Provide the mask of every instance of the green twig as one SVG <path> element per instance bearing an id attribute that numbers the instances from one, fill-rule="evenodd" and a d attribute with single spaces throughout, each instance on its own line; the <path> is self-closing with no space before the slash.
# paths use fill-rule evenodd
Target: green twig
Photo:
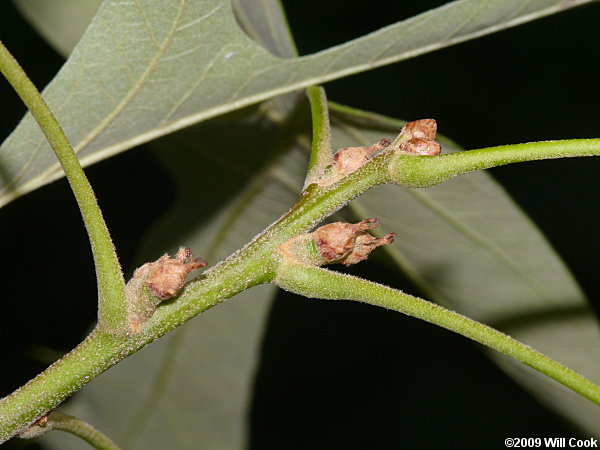
<path id="1" fill-rule="evenodd" d="M 0 41 L 0 70 L 26 105 L 44 133 L 56 155 L 63 169 L 74 194 L 84 221 L 91 244 L 95 264 L 99 295 L 99 310 L 98 314 L 99 326 L 107 331 L 122 332 L 126 330 L 125 283 L 116 252 L 92 188 L 64 132 L 37 89 L 15 59 Z"/>
<path id="2" fill-rule="evenodd" d="M 275 282 L 285 290 L 308 297 L 337 300 L 354 300 L 394 310 L 429 322 L 455 332 L 507 355 L 545 374 L 600 406 L 600 387 L 588 379 L 526 345 L 486 325 L 427 301 L 376 283 L 345 274 L 334 272 L 323 268 L 294 263 L 285 263 L 280 266 Z"/>
<path id="3" fill-rule="evenodd" d="M 385 151 L 355 171 L 333 184 L 324 187 L 311 184 L 291 210 L 260 234 L 251 242 L 186 286 L 179 296 L 160 306 L 139 334 L 130 337 L 112 335 L 97 330 L 73 351 L 17 391 L 0 401 L 0 443 L 8 438 L 58 404 L 86 383 L 110 367 L 172 329 L 230 297 L 257 284 L 272 282 L 281 263 L 276 247 L 307 231 L 342 207 L 350 200 L 376 185 L 406 179 L 413 184 L 418 179 L 425 180 L 444 158 L 453 161 L 437 178 L 440 182 L 470 170 L 476 170 L 480 159 L 489 165 L 487 154 L 498 155 L 498 148 L 493 148 L 461 153 L 461 159 L 451 155 L 432 157 L 423 157 Z M 533 366 L 568 381 L 571 373 L 568 369 L 548 363 L 544 356 L 519 343 L 516 352 L 507 346 L 506 353 L 526 361 L 533 360 Z M 545 151 L 555 156 L 561 146 L 560 142 L 523 144 L 527 151 L 518 158 L 513 157 L 508 160 L 496 156 L 498 164 L 533 159 L 545 159 Z M 565 141 L 568 149 L 560 151 L 561 156 L 600 155 L 600 138 L 587 140 Z M 474 336 L 487 336 L 487 327 L 457 315 L 454 323 L 447 326 L 471 338 L 469 327 L 476 329 Z M 436 318 L 443 309 L 425 302 L 415 306 L 412 315 L 443 325 L 444 318 Z M 579 378 L 579 382 L 574 383 L 577 392 L 585 392 L 595 398 L 596 387 L 587 388 L 589 381 Z M 486 337 L 480 342 L 500 349 L 507 341 L 488 342 Z M 406 297 L 402 295 L 394 300 L 401 311 Z M 340 286 L 332 285 L 332 294 Z M 512 146 L 502 147 L 510 151 Z M 390 288 L 380 287 L 383 292 Z"/>
<path id="4" fill-rule="evenodd" d="M 56 411 L 52 412 L 34 424 L 25 431 L 19 435 L 22 438 L 35 438 L 53 430 L 65 431 L 74 435 L 84 440 L 98 450 L 118 450 L 120 449 L 112 440 L 88 423 L 75 417 Z"/>
<path id="5" fill-rule="evenodd" d="M 312 139 L 312 146 L 305 184 L 305 188 L 312 183 L 317 182 L 322 175 L 324 170 L 331 162 L 332 157 L 331 140 L 331 132 L 327 101 L 324 89 L 320 87 L 312 86 L 306 89 L 310 104 L 311 110 L 313 134 Z"/>
<path id="6" fill-rule="evenodd" d="M 15 434 L 23 431 L 26 427 L 45 415 L 45 413 L 55 407 L 84 385 L 126 356 L 123 349 L 124 338 L 113 334 L 103 333 L 96 330 L 73 350 L 22 387 L 0 400 L 0 445 Z"/>
<path id="7" fill-rule="evenodd" d="M 53 429 L 68 432 L 83 439 L 95 448 L 99 450 L 119 450 L 119 448 L 112 440 L 88 423 L 75 417 L 57 411 L 53 411 L 49 416 L 49 423 Z"/>
<path id="8" fill-rule="evenodd" d="M 600 139 L 573 139 L 571 140 L 562 140 L 535 142 L 494 147 L 459 152 L 433 157 L 425 156 L 401 155 L 393 160 L 389 169 L 393 180 L 398 184 L 410 187 L 426 187 L 438 184 L 465 173 L 499 166 L 508 164 L 538 160 L 574 157 L 593 156 L 600 156 Z"/>

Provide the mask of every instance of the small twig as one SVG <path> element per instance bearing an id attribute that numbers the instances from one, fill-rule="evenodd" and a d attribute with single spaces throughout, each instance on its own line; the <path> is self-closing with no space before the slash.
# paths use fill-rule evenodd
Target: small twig
<path id="1" fill-rule="evenodd" d="M 281 288 L 306 297 L 336 300 L 354 300 L 394 310 L 429 322 L 452 331 L 505 354 L 545 374 L 600 406 L 600 387 L 588 379 L 532 348 L 501 332 L 481 323 L 435 304 L 388 287 L 356 277 L 331 271 L 326 269 L 288 261 L 280 266 L 275 282 Z"/>
<path id="2" fill-rule="evenodd" d="M 491 147 L 447 154 L 435 157 L 406 155 L 401 155 L 393 160 L 390 165 L 390 173 L 394 182 L 399 185 L 411 187 L 427 187 L 439 184 L 457 176 L 470 172 L 509 164 L 539 160 L 575 157 L 594 156 L 600 156 L 600 139 L 583 139 L 561 140 L 534 142 Z"/>
<path id="3" fill-rule="evenodd" d="M 16 60 L 0 41 L 0 70 L 25 104 L 42 130 L 55 153 L 64 171 L 78 204 L 91 244 L 95 264 L 99 295 L 98 319 L 100 327 L 107 332 L 126 332 L 126 315 L 125 282 L 115 249 L 92 188 L 64 132 L 39 92 Z"/>
<path id="4" fill-rule="evenodd" d="M 332 162 L 331 133 L 327 100 L 324 89 L 320 87 L 312 86 L 307 89 L 307 95 L 309 99 L 311 108 L 313 134 L 312 139 L 312 146 L 304 188 L 313 183 L 317 182 L 321 177 L 325 168 Z"/>
<path id="5" fill-rule="evenodd" d="M 98 450 L 120 450 L 120 447 L 115 444 L 112 440 L 88 423 L 75 417 L 57 411 L 53 411 L 38 420 L 24 431 L 19 434 L 19 437 L 25 439 L 37 438 L 52 430 L 57 430 L 70 433 L 84 440 Z"/>

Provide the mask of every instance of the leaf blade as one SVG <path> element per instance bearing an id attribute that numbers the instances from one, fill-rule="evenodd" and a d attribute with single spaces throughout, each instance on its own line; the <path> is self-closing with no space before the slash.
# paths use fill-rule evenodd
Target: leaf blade
<path id="1" fill-rule="evenodd" d="M 82 165 L 89 165 L 135 146 L 199 122 L 285 93 L 391 63 L 559 11 L 567 7 L 562 0 L 533 0 L 524 5 L 516 0 L 488 3 L 477 0 L 459 0 L 328 50 L 300 58 L 277 58 L 251 40 L 239 28 L 227 0 L 176 0 L 129 3 L 116 0 L 107 0 L 101 6 L 93 22 L 66 64 L 46 90 L 44 95 L 78 152 Z M 3 168 L 0 204 L 4 204 L 21 195 L 62 176 L 61 172 L 46 150 L 45 140 L 27 116 L 16 130 L 2 145 L 0 158 Z M 586 0 L 568 3 L 568 7 L 584 4 Z"/>
<path id="2" fill-rule="evenodd" d="M 43 37 L 63 56 L 68 56 L 85 31 L 99 7 L 101 0 L 13 0 L 20 12 Z"/>

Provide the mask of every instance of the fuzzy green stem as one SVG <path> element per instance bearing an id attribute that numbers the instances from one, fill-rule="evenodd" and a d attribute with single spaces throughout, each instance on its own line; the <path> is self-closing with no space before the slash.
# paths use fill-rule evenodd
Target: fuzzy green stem
<path id="1" fill-rule="evenodd" d="M 600 156 L 600 139 L 574 139 L 572 140 L 562 140 L 535 142 L 494 147 L 472 150 L 431 157 L 399 154 L 392 162 L 390 166 L 390 173 L 394 181 L 398 184 L 410 187 L 427 187 L 441 183 L 464 173 L 514 163 L 548 159 L 590 156 Z"/>
<path id="2" fill-rule="evenodd" d="M 41 417 L 49 410 L 55 407 L 90 380 L 109 368 L 122 350 L 124 339 L 115 335 L 95 331 L 72 351 L 22 387 L 0 401 L 0 444 L 21 430 Z"/>
<path id="3" fill-rule="evenodd" d="M 116 252 L 92 188 L 64 132 L 37 89 L 15 59 L 0 41 L 0 70 L 25 104 L 46 136 L 64 171 L 78 204 L 91 244 L 95 264 L 99 295 L 99 325 L 108 331 L 121 332 L 126 330 L 125 283 Z"/>
<path id="4" fill-rule="evenodd" d="M 280 266 L 275 281 L 277 285 L 288 291 L 308 297 L 335 300 L 354 300 L 394 310 L 426 321 L 457 333 L 509 356 L 545 374 L 600 406 L 600 387 L 588 379 L 526 345 L 486 325 L 427 301 L 379 284 L 345 274 L 330 271 L 326 269 L 295 263 L 285 263 Z"/>
<path id="5" fill-rule="evenodd" d="M 88 423 L 75 417 L 55 411 L 49 415 L 49 422 L 53 423 L 53 429 L 68 432 L 83 439 L 95 448 L 99 450 L 118 450 L 120 449 L 112 440 Z"/>
<path id="6" fill-rule="evenodd" d="M 332 185 L 322 187 L 312 184 L 304 192 L 294 207 L 243 248 L 209 270 L 185 287 L 180 296 L 160 305 L 139 334 L 130 337 L 113 335 L 97 330 L 73 351 L 17 391 L 0 401 L 0 443 L 7 439 L 57 405 L 87 382 L 124 358 L 186 321 L 230 297 L 257 284 L 273 281 L 281 261 L 277 246 L 308 230 L 346 204 L 350 200 L 376 185 L 391 182 L 390 167 L 394 167 L 393 174 L 400 175 L 409 168 L 414 172 L 416 167 L 424 171 L 423 179 L 439 157 L 422 157 L 398 154 L 388 151 L 382 153 L 360 168 Z M 534 355 L 532 361 L 544 370 L 566 379 L 570 377 L 569 369 L 559 369 L 542 358 L 535 361 L 537 352 L 521 344 L 512 349 L 506 347 L 506 353 L 512 355 L 514 348 L 519 350 L 515 355 L 526 360 Z M 441 309 L 433 304 L 422 303 L 420 310 L 416 304 L 410 314 L 433 322 Z M 453 330 L 471 338 L 469 327 L 487 327 L 457 315 Z M 580 145 L 589 147 L 600 153 L 600 140 L 579 140 Z M 588 392 L 587 380 L 575 385 L 577 392 Z M 483 344 L 501 348 L 505 341 L 489 342 L 482 338 Z M 478 150 L 475 158 L 481 158 L 484 150 Z M 411 163 L 423 160 L 420 167 Z M 403 304 L 396 298 L 399 309 Z M 336 292 L 334 284 L 331 292 Z M 476 336 L 482 333 L 475 330 Z"/>
<path id="7" fill-rule="evenodd" d="M 312 86 L 307 89 L 307 95 L 310 101 L 313 133 L 312 140 L 312 147 L 310 156 L 305 184 L 305 188 L 309 185 L 318 181 L 323 174 L 323 171 L 327 165 L 331 164 L 332 157 L 331 140 L 331 132 L 327 100 L 324 89 L 321 87 Z"/>
<path id="8" fill-rule="evenodd" d="M 112 440 L 88 423 L 75 417 L 57 411 L 53 411 L 47 416 L 47 421 L 42 425 L 34 424 L 33 435 L 37 434 L 41 435 L 53 430 L 65 431 L 74 435 L 84 440 L 98 450 L 119 450 L 120 448 Z"/>
<path id="9" fill-rule="evenodd" d="M 129 337 L 105 332 L 97 328 L 80 344 L 72 351 L 53 364 L 42 373 L 8 396 L 0 400 L 0 444 L 4 442 L 44 415 L 49 410 L 58 405 L 88 382 L 120 361 L 182 323 L 230 297 L 254 285 L 272 279 L 267 273 L 273 271 L 273 265 L 265 255 L 265 248 L 259 246 L 245 254 L 237 253 L 205 273 L 195 282 L 189 284 L 177 300 L 159 307 L 144 329 L 140 333 Z"/>

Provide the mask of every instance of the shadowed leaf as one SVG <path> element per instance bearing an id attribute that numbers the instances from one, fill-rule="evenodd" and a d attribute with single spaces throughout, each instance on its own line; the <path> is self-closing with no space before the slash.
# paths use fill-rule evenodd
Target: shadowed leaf
<path id="1" fill-rule="evenodd" d="M 60 53 L 65 56 L 69 54 L 78 42 L 99 7 L 101 0 L 14 0 L 15 4 L 21 13 L 42 36 Z"/>
<path id="2" fill-rule="evenodd" d="M 85 166 L 135 146 L 209 118 L 285 93 L 405 59 L 585 3 L 581 0 L 566 3 L 562 0 L 545 0 L 489 2 L 481 0 L 459 0 L 382 29 L 358 39 L 309 56 L 286 59 L 274 56 L 248 37 L 239 27 L 228 0 L 152 0 L 138 1 L 104 0 L 90 26 L 65 65 L 43 93 Z M 41 133 L 31 117 L 26 117 L 0 148 L 0 204 L 4 204 L 63 175 Z M 286 31 L 277 26 L 274 36 L 283 36 Z M 274 52 L 275 38 L 266 42 Z M 251 15 L 240 14 L 242 24 Z"/>

